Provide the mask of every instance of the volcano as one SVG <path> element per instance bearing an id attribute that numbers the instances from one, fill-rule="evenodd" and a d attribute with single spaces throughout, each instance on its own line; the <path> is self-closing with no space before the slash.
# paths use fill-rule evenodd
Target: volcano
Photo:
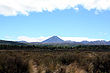
<path id="1" fill-rule="evenodd" d="M 56 36 L 53 36 L 41 42 L 44 43 L 61 43 L 65 41 Z"/>

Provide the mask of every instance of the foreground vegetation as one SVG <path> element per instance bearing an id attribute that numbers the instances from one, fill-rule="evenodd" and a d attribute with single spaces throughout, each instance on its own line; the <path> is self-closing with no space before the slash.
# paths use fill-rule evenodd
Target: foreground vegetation
<path id="1" fill-rule="evenodd" d="M 82 51 L 82 52 L 78 50 L 74 50 L 70 49 L 69 51 L 60 49 L 56 49 L 52 50 L 48 49 L 35 49 L 31 50 L 0 50 L 0 73 L 110 73 L 110 52 L 104 52 Z"/>

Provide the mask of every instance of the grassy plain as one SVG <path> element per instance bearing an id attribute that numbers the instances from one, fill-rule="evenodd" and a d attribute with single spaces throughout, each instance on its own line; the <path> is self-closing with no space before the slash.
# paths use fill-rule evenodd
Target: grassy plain
<path id="1" fill-rule="evenodd" d="M 55 50 L 46 49 L 39 49 L 35 50 L 0 50 L 0 73 L 110 73 L 110 52 L 103 52 L 83 51 L 81 52 L 78 50 L 75 51 L 71 49 L 69 50 L 63 50 L 59 49 Z"/>

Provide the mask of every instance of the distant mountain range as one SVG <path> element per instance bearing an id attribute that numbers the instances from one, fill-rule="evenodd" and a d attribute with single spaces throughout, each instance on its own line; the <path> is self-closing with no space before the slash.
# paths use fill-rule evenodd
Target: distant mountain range
<path id="1" fill-rule="evenodd" d="M 64 43 L 62 44 L 66 43 L 70 44 L 71 43 L 76 44 L 80 45 L 78 44 L 89 45 L 110 45 L 110 41 L 103 41 L 105 40 L 97 41 L 90 41 L 92 42 L 86 41 L 79 42 L 71 41 L 65 41 L 56 36 L 53 36 L 41 42 L 44 43 L 58 43 L 56 44 L 61 43 L 59 44 Z"/>
<path id="2" fill-rule="evenodd" d="M 65 41 L 60 38 L 57 36 L 53 36 L 41 42 L 33 42 L 19 41 L 14 42 L 16 41 L 10 41 L 0 40 L 0 44 L 11 45 L 28 45 L 26 44 L 34 45 L 32 44 L 37 45 L 41 45 L 50 44 L 53 45 L 51 44 L 56 45 L 72 45 L 70 46 L 75 45 L 110 45 L 110 41 L 103 41 L 105 40 L 97 41 L 90 41 L 92 42 L 86 41 L 79 42 L 71 41 Z"/>

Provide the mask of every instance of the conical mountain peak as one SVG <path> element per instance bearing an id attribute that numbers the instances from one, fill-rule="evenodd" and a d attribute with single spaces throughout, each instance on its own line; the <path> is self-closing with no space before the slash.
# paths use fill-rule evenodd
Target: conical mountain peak
<path id="1" fill-rule="evenodd" d="M 53 36 L 43 41 L 43 43 L 62 43 L 64 41 L 57 36 Z"/>

